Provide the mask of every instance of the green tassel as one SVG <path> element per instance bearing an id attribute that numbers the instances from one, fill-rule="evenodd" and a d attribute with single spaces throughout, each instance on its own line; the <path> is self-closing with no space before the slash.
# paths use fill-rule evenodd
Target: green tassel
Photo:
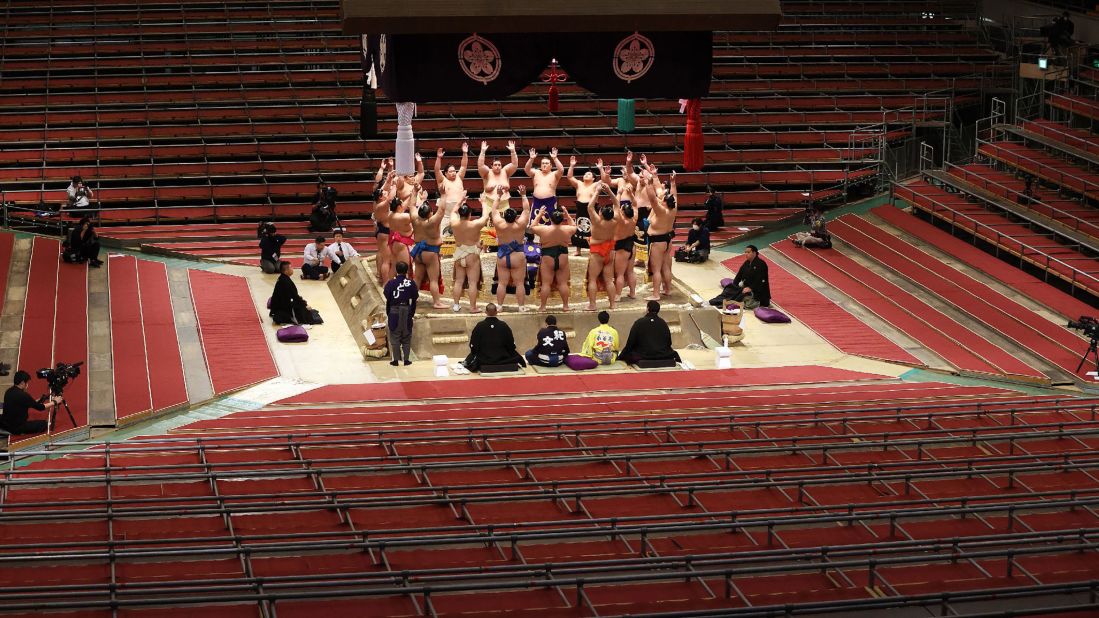
<path id="1" fill-rule="evenodd" d="M 629 133 L 633 131 L 635 127 L 635 99 L 618 99 L 617 126 L 617 131 L 625 133 Z"/>

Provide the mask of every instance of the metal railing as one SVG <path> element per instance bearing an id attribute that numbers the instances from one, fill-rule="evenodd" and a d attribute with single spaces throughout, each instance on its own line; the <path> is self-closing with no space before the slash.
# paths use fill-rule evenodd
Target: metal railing
<path id="1" fill-rule="evenodd" d="M 921 194 L 910 186 L 897 183 L 893 186 L 894 196 L 909 203 L 946 222 L 953 228 L 961 228 L 992 243 L 998 256 L 1001 250 L 1006 251 L 1020 259 L 1041 269 L 1047 276 L 1051 275 L 1070 283 L 1074 288 L 1078 287 L 1094 293 L 1099 292 L 1099 278 L 1080 270 L 1074 266 L 1051 256 L 1041 250 L 1020 241 L 970 217 L 945 204 L 933 196 Z M 906 193 L 912 197 L 906 198 Z"/>

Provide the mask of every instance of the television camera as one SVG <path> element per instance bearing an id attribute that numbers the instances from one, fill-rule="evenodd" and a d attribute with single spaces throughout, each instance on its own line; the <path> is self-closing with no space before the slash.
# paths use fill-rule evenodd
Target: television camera
<path id="1" fill-rule="evenodd" d="M 83 362 L 71 363 L 73 364 L 57 363 L 56 367 L 39 369 L 36 373 L 37 378 L 46 380 L 51 396 L 61 397 L 60 405 L 63 405 L 74 428 L 76 427 L 75 419 L 69 406 L 63 395 L 64 389 L 69 383 L 80 375 Z M 57 405 L 51 411 L 48 425 L 52 428 L 55 424 Z"/>
<path id="2" fill-rule="evenodd" d="M 1093 358 L 1096 365 L 1096 371 L 1099 371 L 1099 320 L 1090 316 L 1082 316 L 1077 320 L 1069 320 L 1066 326 L 1067 328 L 1081 331 L 1083 335 L 1090 340 L 1089 346 L 1082 356 L 1076 371 L 1078 374 L 1088 358 Z"/>

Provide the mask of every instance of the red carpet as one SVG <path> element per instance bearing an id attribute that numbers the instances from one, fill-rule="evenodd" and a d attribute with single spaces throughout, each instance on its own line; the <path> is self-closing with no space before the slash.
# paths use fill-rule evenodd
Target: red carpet
<path id="1" fill-rule="evenodd" d="M 768 270 L 774 303 L 843 352 L 868 358 L 917 366 L 924 366 L 921 361 L 877 331 L 865 324 L 803 281 L 774 263 L 768 263 Z M 722 262 L 725 266 L 735 273 L 745 259 L 742 255 Z"/>
<path id="2" fill-rule="evenodd" d="M 137 278 L 137 260 L 129 256 L 113 256 L 108 259 L 110 311 L 116 418 L 123 418 L 152 409 L 145 341 L 142 325 L 142 310 Z"/>
<path id="3" fill-rule="evenodd" d="M 267 343 L 264 331 L 251 296 L 246 278 L 195 270 L 189 270 L 189 277 L 200 337 L 215 394 L 220 394 L 278 376 L 278 372 Z"/>
<path id="4" fill-rule="evenodd" d="M 275 404 L 310 404 L 367 401 L 394 401 L 424 399 L 471 398 L 493 396 L 542 395 L 546 393 L 574 393 L 639 390 L 717 388 L 740 386 L 822 383 L 826 382 L 889 379 L 885 376 L 820 366 L 791 366 L 785 367 L 712 370 L 560 375 L 531 378 L 524 377 L 477 380 L 443 381 L 427 380 L 390 383 L 330 385 L 275 402 Z"/>
<path id="5" fill-rule="evenodd" d="M 976 373 L 1013 375 L 1033 379 L 1046 380 L 1045 376 L 944 314 L 932 308 L 916 297 L 838 251 L 807 251 L 796 248 L 789 240 L 772 246 L 784 255 L 854 299 L 879 317 L 940 356 L 959 369 Z"/>
<path id="6" fill-rule="evenodd" d="M 81 374 L 66 386 L 64 394 L 78 427 L 87 425 L 89 368 L 88 362 L 88 267 L 83 264 L 60 263 L 58 277 L 58 294 L 54 330 L 53 364 L 60 362 L 69 363 L 84 362 Z M 54 431 L 72 429 L 73 425 L 64 411 L 58 410 Z"/>
<path id="7" fill-rule="evenodd" d="M 1082 315 L 1091 315 L 1096 311 L 1091 306 L 1032 275 L 1003 261 L 952 235 L 939 229 L 896 207 L 887 205 L 875 208 L 871 212 L 883 220 L 917 238 L 934 246 L 971 267 L 988 275 L 1028 297 L 1047 306 L 1063 315 L 1074 319 Z"/>
<path id="8" fill-rule="evenodd" d="M 832 222 L 833 232 L 846 242 L 912 281 L 951 303 L 978 321 L 1068 372 L 1074 372 L 1081 352 L 1086 348 L 1086 341 L 1074 334 L 1062 325 L 1056 325 L 1038 316 L 1032 316 L 1029 310 L 991 288 L 893 236 L 862 218 L 852 215 L 846 215 Z"/>
<path id="9" fill-rule="evenodd" d="M 33 242 L 28 279 L 26 300 L 18 361 L 15 365 L 32 373 L 38 369 L 52 366 L 54 343 L 54 324 L 56 308 L 60 245 L 59 241 L 38 236 Z"/>
<path id="10" fill-rule="evenodd" d="M 284 409 L 266 409 L 238 412 L 222 418 L 195 422 L 182 428 L 187 430 L 301 426 L 303 415 L 310 419 L 309 427 L 362 423 L 497 418 L 537 415 L 567 415 L 635 412 L 639 414 L 695 410 L 713 412 L 719 409 L 784 409 L 795 406 L 811 405 L 820 410 L 880 405 L 884 402 L 915 400 L 925 403 L 946 399 L 954 400 L 1004 394 L 1008 391 L 985 387 L 972 387 L 933 383 L 868 383 L 868 384 L 794 388 L 768 390 L 692 393 L 649 393 L 634 395 L 596 395 L 551 401 L 543 399 L 513 399 L 480 403 L 458 402 L 395 402 L 391 405 L 336 408 L 303 408 L 296 406 Z"/>
<path id="11" fill-rule="evenodd" d="M 136 262 L 141 301 L 141 309 L 149 378 L 152 394 L 152 410 L 160 410 L 187 402 L 188 398 L 166 268 L 163 263 L 143 260 Z"/>

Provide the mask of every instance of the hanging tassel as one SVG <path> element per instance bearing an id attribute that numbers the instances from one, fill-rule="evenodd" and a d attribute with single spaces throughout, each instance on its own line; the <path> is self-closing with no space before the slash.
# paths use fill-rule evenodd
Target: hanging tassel
<path id="1" fill-rule="evenodd" d="M 364 76 L 360 109 L 360 139 L 369 139 L 377 137 L 378 133 L 377 124 L 377 102 L 376 98 L 377 76 L 368 35 L 362 35 L 362 48 L 361 65 L 364 71 Z"/>
<path id="2" fill-rule="evenodd" d="M 377 104 L 375 90 L 367 82 L 363 87 L 362 97 L 360 107 L 360 137 L 363 139 L 369 139 L 377 137 L 378 133 L 377 118 Z"/>
<path id="3" fill-rule="evenodd" d="M 617 124 L 617 131 L 624 133 L 629 133 L 635 130 L 635 99 L 618 99 Z"/>
<path id="4" fill-rule="evenodd" d="M 563 81 L 568 78 L 566 74 L 558 70 L 558 64 L 555 58 L 551 62 L 549 73 L 543 75 L 542 80 L 549 83 L 548 96 L 548 108 L 549 112 L 554 113 L 559 110 L 559 95 L 558 82 Z"/>
<path id="5" fill-rule="evenodd" d="M 686 111 L 686 129 L 684 141 L 684 170 L 690 172 L 694 172 L 702 170 L 704 159 L 704 143 L 702 131 L 701 108 L 701 99 L 691 99 L 685 101 L 681 100 L 681 111 Z"/>

